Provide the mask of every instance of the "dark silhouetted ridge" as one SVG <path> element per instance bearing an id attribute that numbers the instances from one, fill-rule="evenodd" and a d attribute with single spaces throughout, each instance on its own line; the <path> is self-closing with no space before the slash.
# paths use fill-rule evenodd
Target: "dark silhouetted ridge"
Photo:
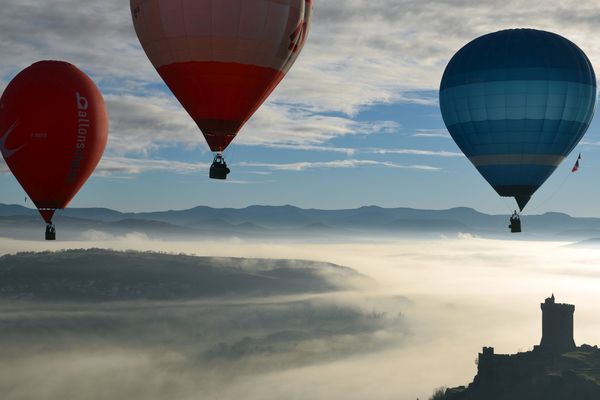
<path id="1" fill-rule="evenodd" d="M 348 268 L 327 263 L 296 260 L 282 260 L 202 257 L 145 252 L 120 252 L 96 249 L 86 250 L 72 250 L 60 252 L 22 253 L 0 257 L 0 299 L 19 299 L 61 301 L 122 301 L 136 299 L 188 299 L 220 296 L 265 295 L 325 292 L 352 289 L 359 285 L 372 283 L 370 279 Z"/>

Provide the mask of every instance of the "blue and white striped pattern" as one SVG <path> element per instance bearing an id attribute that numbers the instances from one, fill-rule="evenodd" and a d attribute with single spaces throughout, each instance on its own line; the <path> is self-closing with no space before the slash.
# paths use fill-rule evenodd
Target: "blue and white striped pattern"
<path id="1" fill-rule="evenodd" d="M 545 181 L 585 134 L 594 114 L 596 98 L 596 81 L 592 66 L 586 56 L 575 44 L 556 34 L 528 29 L 498 31 L 481 37 L 464 46 L 452 59 L 445 70 L 440 89 L 440 106 L 445 124 L 456 143 L 484 177 L 501 196 L 515 197 L 522 209 L 531 196 Z"/>

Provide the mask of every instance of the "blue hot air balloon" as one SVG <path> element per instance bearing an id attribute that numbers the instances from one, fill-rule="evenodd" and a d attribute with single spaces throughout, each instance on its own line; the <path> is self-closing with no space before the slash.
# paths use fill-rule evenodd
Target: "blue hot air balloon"
<path id="1" fill-rule="evenodd" d="M 447 66 L 442 79 L 439 96 L 443 119 L 453 139 L 463 152 L 500 196 L 514 197 L 521 211 L 536 191 L 575 147 L 586 132 L 594 114 L 596 99 L 596 80 L 592 65 L 582 50 L 572 42 L 554 33 L 530 29 L 511 29 L 488 34 L 473 40 L 457 52 Z"/>

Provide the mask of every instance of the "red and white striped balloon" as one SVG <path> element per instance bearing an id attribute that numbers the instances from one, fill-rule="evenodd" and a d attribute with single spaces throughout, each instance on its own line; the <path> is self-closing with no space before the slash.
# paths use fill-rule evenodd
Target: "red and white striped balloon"
<path id="1" fill-rule="evenodd" d="M 268 97 L 290 69 L 303 47 L 309 31 L 313 0 L 131 0 L 130 4 L 136 33 L 148 57 L 165 82 L 202 131 L 212 151 L 224 151 L 245 123 Z"/>

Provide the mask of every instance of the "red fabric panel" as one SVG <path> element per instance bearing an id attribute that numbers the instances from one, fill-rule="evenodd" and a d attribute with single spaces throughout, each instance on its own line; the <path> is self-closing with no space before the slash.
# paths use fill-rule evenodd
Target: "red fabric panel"
<path id="1" fill-rule="evenodd" d="M 246 122 L 266 99 L 284 77 L 284 73 L 270 68 L 234 63 L 212 62 L 186 62 L 167 65 L 159 68 L 159 73 L 174 94 L 202 131 L 212 151 L 223 151 Z"/>
<path id="2" fill-rule="evenodd" d="M 55 210 L 51 209 L 38 209 L 39 212 L 42 217 L 46 223 L 50 224 L 55 213 Z"/>

